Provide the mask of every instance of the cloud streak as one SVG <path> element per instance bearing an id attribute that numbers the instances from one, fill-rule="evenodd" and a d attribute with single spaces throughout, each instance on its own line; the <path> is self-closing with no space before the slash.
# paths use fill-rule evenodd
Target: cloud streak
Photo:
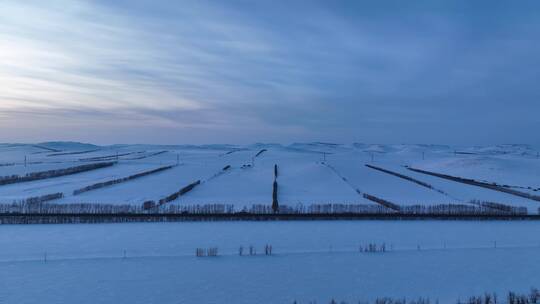
<path id="1" fill-rule="evenodd" d="M 165 4 L 148 1 L 108 2 L 110 1 L 3 1 L 0 5 L 0 141 L 38 141 L 54 139 L 82 140 L 106 143 L 127 140 L 133 142 L 219 142 L 225 138 L 233 142 L 316 140 L 337 141 L 486 143 L 493 142 L 531 142 L 530 129 L 540 127 L 540 121 L 534 113 L 540 111 L 536 82 L 540 72 L 540 23 L 534 1 L 503 7 L 480 1 L 473 4 L 466 1 L 442 4 L 425 3 L 416 5 L 388 2 L 372 4 L 293 1 L 289 3 L 189 1 Z M 168 135 L 162 139 L 148 134 L 157 132 Z M 132 129 L 146 129 L 130 135 Z M 468 137 L 459 136 L 467 130 Z"/>

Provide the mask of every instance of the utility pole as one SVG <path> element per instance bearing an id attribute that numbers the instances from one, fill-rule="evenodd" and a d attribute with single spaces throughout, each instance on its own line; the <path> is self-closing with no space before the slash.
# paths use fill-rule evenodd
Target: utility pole
<path id="1" fill-rule="evenodd" d="M 177 160 L 176 163 L 178 167 L 180 160 L 180 156 L 178 152 L 177 154 Z"/>
<path id="2" fill-rule="evenodd" d="M 422 160 L 425 160 L 425 153 L 423 150 L 422 155 Z"/>
<path id="3" fill-rule="evenodd" d="M 25 154 L 24 159 L 24 166 L 27 167 L 27 157 Z"/>

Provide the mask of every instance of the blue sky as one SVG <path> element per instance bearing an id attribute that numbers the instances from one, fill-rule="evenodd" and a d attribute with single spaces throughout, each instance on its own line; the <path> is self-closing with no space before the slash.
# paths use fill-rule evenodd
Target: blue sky
<path id="1" fill-rule="evenodd" d="M 540 3 L 535 1 L 167 1 L 17 1 L 0 1 L 0 142 L 24 142 L 52 140 L 74 140 L 98 143 L 230 143 L 320 141 L 345 142 L 481 144 L 504 143 L 539 143 L 540 117 Z"/>

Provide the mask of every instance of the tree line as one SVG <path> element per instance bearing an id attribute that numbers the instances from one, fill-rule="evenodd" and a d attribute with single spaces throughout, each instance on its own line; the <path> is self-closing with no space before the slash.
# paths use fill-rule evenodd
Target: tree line
<path id="1" fill-rule="evenodd" d="M 86 192 L 118 184 L 136 179 L 143 177 L 160 172 L 176 167 L 173 165 L 169 165 L 171 166 L 166 166 L 146 171 L 132 175 L 127 177 L 116 179 L 111 180 L 90 185 L 73 191 L 73 195 L 79 195 Z"/>
<path id="2" fill-rule="evenodd" d="M 414 168 L 410 167 L 407 167 L 408 170 L 415 172 L 433 176 L 457 182 L 498 191 L 525 198 L 537 201 L 540 201 L 540 196 L 527 193 L 508 188 L 493 182 L 493 183 L 482 182 L 472 179 L 458 177 L 429 171 Z"/>
<path id="3" fill-rule="evenodd" d="M 26 175 L 15 175 L 0 177 L 0 185 L 4 185 L 25 182 L 45 179 L 63 176 L 75 174 L 98 169 L 112 166 L 116 164 L 116 162 L 102 162 L 98 163 L 88 164 L 72 167 L 38 172 L 27 173 Z"/>
<path id="4" fill-rule="evenodd" d="M 157 204 L 155 201 L 147 201 L 143 203 L 143 209 L 146 210 L 152 210 L 157 208 L 167 203 L 175 200 L 179 197 L 193 190 L 196 186 L 200 185 L 201 182 L 202 181 L 198 180 L 182 188 L 178 191 L 173 193 L 166 197 L 161 199 L 160 199 Z"/>
<path id="5" fill-rule="evenodd" d="M 483 295 L 475 296 L 471 296 L 464 300 L 457 299 L 456 304 L 535 304 L 540 303 L 540 291 L 532 287 L 529 293 L 520 293 L 509 291 L 506 296 L 500 297 L 495 293 L 484 293 Z M 372 301 L 364 301 L 354 302 L 338 301 L 334 299 L 330 300 L 329 304 L 350 304 L 354 303 L 363 304 L 432 304 L 439 303 L 439 300 L 433 300 L 429 298 L 425 298 L 421 297 L 417 299 L 409 300 L 402 298 L 380 297 Z M 315 304 L 318 302 L 310 301 L 309 304 Z M 293 301 L 293 304 L 301 304 L 297 301 Z"/>
<path id="6" fill-rule="evenodd" d="M 258 157 L 262 154 L 267 151 L 267 149 L 263 149 L 259 151 L 255 156 L 256 157 Z"/>
<path id="7" fill-rule="evenodd" d="M 0 204 L 0 213 L 9 214 L 71 214 L 124 214 L 128 213 L 137 214 L 252 214 L 256 215 L 275 214 L 274 210 L 270 204 L 256 204 L 239 207 L 229 204 L 186 204 L 178 205 L 174 204 L 153 206 L 157 208 L 148 209 L 146 205 L 84 203 L 62 204 L 49 203 L 48 201 L 63 198 L 63 193 L 55 193 L 42 196 L 34 197 L 8 204 Z M 419 205 L 403 206 L 399 212 L 379 205 L 355 204 L 328 204 L 314 204 L 280 205 L 278 214 L 303 215 L 316 214 L 320 215 L 329 214 L 371 214 L 420 215 L 448 215 L 452 216 L 467 215 L 528 215 L 526 208 L 521 207 L 510 210 L 500 210 L 487 207 L 462 204 Z"/>
<path id="8" fill-rule="evenodd" d="M 274 179 L 273 183 L 272 200 L 272 211 L 275 213 L 279 212 L 278 192 L 278 185 L 277 181 L 278 173 L 278 167 L 276 163 L 274 166 Z"/>

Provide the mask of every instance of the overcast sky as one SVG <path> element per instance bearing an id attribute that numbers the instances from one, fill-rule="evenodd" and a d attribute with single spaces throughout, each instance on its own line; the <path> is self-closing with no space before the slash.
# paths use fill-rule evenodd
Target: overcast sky
<path id="1" fill-rule="evenodd" d="M 319 141 L 345 142 L 481 144 L 504 143 L 540 143 L 540 1 L 193 1 L 10 1 L 0 0 L 0 142 L 31 142 L 55 140 L 75 140 L 101 144 L 120 143 L 233 143 Z"/>

